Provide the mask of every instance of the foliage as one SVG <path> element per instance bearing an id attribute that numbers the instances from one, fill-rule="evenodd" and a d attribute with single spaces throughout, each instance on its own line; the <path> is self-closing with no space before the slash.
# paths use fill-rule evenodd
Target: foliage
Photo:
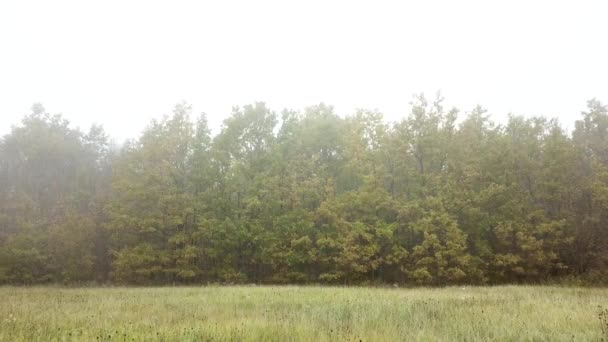
<path id="1" fill-rule="evenodd" d="M 298 112 L 285 110 L 279 115 L 261 103 L 234 108 L 217 135 L 212 137 L 204 114 L 193 120 L 190 106 L 178 103 L 171 115 L 151 122 L 140 137 L 119 147 L 110 144 L 102 128 L 94 125 L 87 133 L 72 128 L 61 116 L 48 114 L 39 104 L 7 135 L 0 140 L 0 283 L 25 283 L 107 281 L 136 284 L 223 282 L 368 284 L 383 283 L 438 285 L 469 283 L 526 283 L 577 278 L 596 283 L 607 282 L 608 250 L 608 109 L 593 99 L 570 135 L 554 120 L 511 116 L 503 126 L 494 124 L 484 109 L 478 106 L 459 121 L 457 109 L 444 110 L 441 95 L 432 101 L 418 94 L 411 104 L 411 113 L 399 122 L 387 124 L 377 111 L 358 110 L 353 116 L 339 117 L 330 105 L 320 104 Z"/>

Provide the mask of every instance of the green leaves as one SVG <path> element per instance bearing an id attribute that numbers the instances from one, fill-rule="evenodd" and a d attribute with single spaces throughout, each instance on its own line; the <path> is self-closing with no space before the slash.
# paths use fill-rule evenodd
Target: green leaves
<path id="1" fill-rule="evenodd" d="M 494 125 L 485 110 L 478 106 L 459 123 L 456 109 L 444 110 L 440 94 L 431 102 L 420 94 L 414 98 L 410 114 L 398 123 L 388 124 L 377 111 L 359 110 L 351 116 L 339 117 L 331 106 L 320 104 L 298 112 L 285 110 L 280 117 L 263 103 L 235 107 L 218 134 L 212 138 L 205 114 L 192 121 L 190 105 L 179 103 L 171 115 L 151 122 L 139 138 L 119 148 L 112 148 L 102 127 L 94 126 L 86 133 L 71 128 L 61 116 L 47 114 L 40 105 L 0 142 L 0 282 L 67 282 L 111 279 L 116 282 L 145 284 L 158 283 L 242 282 L 368 284 L 385 282 L 436 285 L 463 283 L 536 282 L 567 276 L 587 276 L 601 280 L 608 265 L 608 110 L 593 99 L 571 136 L 554 120 L 511 116 L 504 125 Z"/>

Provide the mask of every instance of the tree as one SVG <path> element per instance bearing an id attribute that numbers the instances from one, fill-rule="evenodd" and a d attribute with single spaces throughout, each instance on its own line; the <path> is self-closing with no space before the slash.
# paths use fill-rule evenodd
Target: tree
<path id="1" fill-rule="evenodd" d="M 554 119 L 511 115 L 503 125 L 495 125 L 482 107 L 476 107 L 459 122 L 457 109 L 445 110 L 440 94 L 431 102 L 422 95 L 414 96 L 409 115 L 396 123 L 386 123 L 380 112 L 361 109 L 344 117 L 323 103 L 299 111 L 285 110 L 278 115 L 262 102 L 234 108 L 217 135 L 212 136 L 205 113 L 191 121 L 191 106 L 180 102 L 172 114 L 151 122 L 138 139 L 127 142 L 119 148 L 112 145 L 102 127 L 93 125 L 87 132 L 75 129 L 60 115 L 51 115 L 39 104 L 0 141 L 0 283 L 88 282 L 93 281 L 137 284 L 200 283 L 318 283 L 351 284 L 398 283 L 436 286 L 465 283 L 535 283 L 575 277 L 596 285 L 607 281 L 608 255 L 608 108 L 592 99 L 571 135 Z"/>

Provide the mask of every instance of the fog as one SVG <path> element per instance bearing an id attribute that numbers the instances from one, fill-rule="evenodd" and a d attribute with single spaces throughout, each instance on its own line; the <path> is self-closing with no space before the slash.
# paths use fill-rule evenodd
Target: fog
<path id="1" fill-rule="evenodd" d="M 564 125 L 570 127 L 590 98 L 607 99 L 608 46 L 605 42 L 607 4 L 601 1 L 558 2 L 554 1 L 512 1 L 496 4 L 485 1 L 416 1 L 404 3 L 396 1 L 308 1 L 295 4 L 282 1 L 227 1 L 202 3 L 197 1 L 115 1 L 93 2 L 71 1 L 4 1 L 0 5 L 0 134 L 4 134 L 27 113 L 34 102 L 42 102 L 50 113 L 62 113 L 75 125 L 85 128 L 94 122 L 101 123 L 111 136 L 119 140 L 137 136 L 151 119 L 170 112 L 176 103 L 183 100 L 192 104 L 195 112 L 207 112 L 211 128 L 216 132 L 222 120 L 230 114 L 232 106 L 264 100 L 274 111 L 288 107 L 297 109 L 322 102 L 333 104 L 340 115 L 349 114 L 359 107 L 381 110 L 389 121 L 405 116 L 412 93 L 443 91 L 448 104 L 469 111 L 478 103 L 489 109 L 498 121 L 509 113 L 558 117 Z"/>

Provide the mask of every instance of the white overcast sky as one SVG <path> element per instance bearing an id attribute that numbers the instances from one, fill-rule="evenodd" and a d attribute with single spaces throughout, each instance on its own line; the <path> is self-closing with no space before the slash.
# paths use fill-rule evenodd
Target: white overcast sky
<path id="1" fill-rule="evenodd" d="M 0 0 L 0 134 L 4 134 L 27 113 L 34 102 L 40 102 L 52 113 L 61 113 L 75 125 L 85 129 L 94 122 L 103 124 L 109 134 L 119 140 L 136 137 L 151 119 L 170 112 L 177 102 L 184 100 L 192 104 L 195 112 L 206 112 L 215 131 L 234 106 L 262 100 L 278 111 L 286 107 L 296 109 L 321 102 L 333 104 L 339 114 L 349 114 L 356 108 L 379 109 L 389 121 L 400 119 L 406 112 L 413 93 L 442 91 L 447 103 L 467 112 L 478 103 L 489 109 L 498 122 L 509 113 L 557 117 L 569 128 L 592 97 L 608 102 L 608 1 L 242 1 L 46 1 Z"/>

